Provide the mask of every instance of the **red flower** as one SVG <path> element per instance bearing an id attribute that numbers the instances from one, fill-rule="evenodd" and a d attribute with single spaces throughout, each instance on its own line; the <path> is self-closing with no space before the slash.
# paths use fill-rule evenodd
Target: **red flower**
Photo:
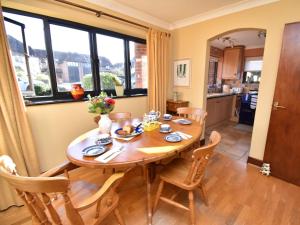
<path id="1" fill-rule="evenodd" d="M 115 100 L 111 98 L 105 98 L 104 100 L 107 104 L 114 105 L 115 104 Z"/>

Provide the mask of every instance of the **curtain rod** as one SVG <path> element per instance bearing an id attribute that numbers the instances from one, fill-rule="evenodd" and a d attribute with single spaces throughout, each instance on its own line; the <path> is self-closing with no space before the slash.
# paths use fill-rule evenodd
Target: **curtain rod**
<path id="1" fill-rule="evenodd" d="M 75 7 L 83 9 L 89 11 L 94 12 L 97 17 L 106 16 L 116 20 L 119 20 L 123 22 L 127 23 L 144 28 L 145 29 L 149 29 L 149 27 L 132 21 L 125 19 L 124 19 L 120 17 L 109 14 L 102 11 L 97 10 L 84 6 L 78 4 L 63 0 L 54 0 L 54 1 L 69 5 Z"/>

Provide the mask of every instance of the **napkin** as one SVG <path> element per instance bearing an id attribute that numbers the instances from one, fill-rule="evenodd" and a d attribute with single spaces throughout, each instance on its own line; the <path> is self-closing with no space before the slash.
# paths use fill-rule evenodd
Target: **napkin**
<path id="1" fill-rule="evenodd" d="M 106 163 L 114 158 L 122 152 L 123 152 L 123 148 L 125 147 L 121 146 L 117 146 L 115 147 L 114 147 L 100 156 L 99 156 L 94 160 L 104 163 Z"/>
<path id="2" fill-rule="evenodd" d="M 114 134 L 113 133 L 112 138 L 122 140 L 129 141 L 135 137 L 136 136 L 129 137 L 125 138 L 127 137 L 120 137 Z"/>
<path id="3" fill-rule="evenodd" d="M 179 131 L 177 131 L 173 133 L 176 133 L 182 138 L 185 140 L 192 138 L 192 135 L 187 134 Z"/>

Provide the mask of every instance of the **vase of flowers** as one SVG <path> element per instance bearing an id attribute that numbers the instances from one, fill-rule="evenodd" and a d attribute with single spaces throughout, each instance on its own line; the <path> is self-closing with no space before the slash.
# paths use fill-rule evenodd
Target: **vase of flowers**
<path id="1" fill-rule="evenodd" d="M 99 96 L 96 96 L 92 97 L 88 94 L 88 111 L 91 113 L 100 114 L 100 120 L 98 121 L 99 129 L 101 133 L 110 133 L 112 122 L 109 117 L 109 113 L 114 109 L 115 101 L 115 100 L 107 96 L 107 94 L 103 92 L 101 92 Z"/>

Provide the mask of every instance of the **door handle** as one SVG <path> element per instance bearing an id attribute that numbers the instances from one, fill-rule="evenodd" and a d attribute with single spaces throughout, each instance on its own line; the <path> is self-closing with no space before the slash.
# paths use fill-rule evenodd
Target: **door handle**
<path id="1" fill-rule="evenodd" d="M 287 109 L 287 107 L 279 105 L 279 102 L 275 101 L 273 104 L 273 110 L 283 109 Z"/>

